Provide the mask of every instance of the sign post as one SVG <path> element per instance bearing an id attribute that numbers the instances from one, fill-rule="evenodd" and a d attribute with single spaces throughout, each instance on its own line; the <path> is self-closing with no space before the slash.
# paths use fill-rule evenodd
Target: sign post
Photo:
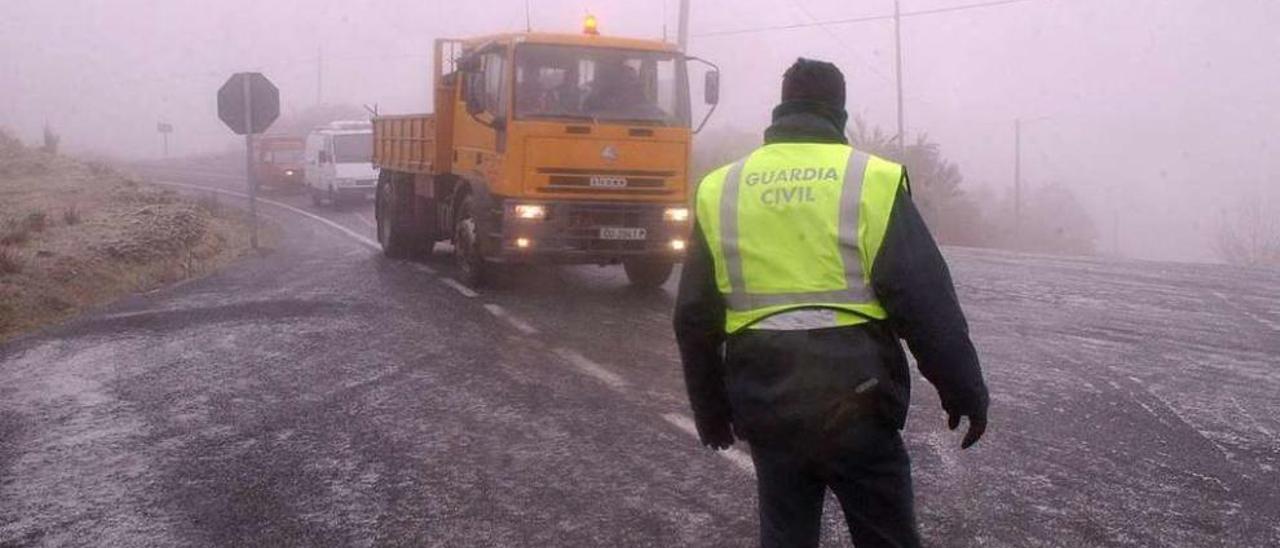
<path id="1" fill-rule="evenodd" d="M 169 147 L 168 144 L 169 139 L 169 135 L 173 130 L 172 124 L 165 122 L 159 122 L 157 125 L 157 131 L 162 134 L 163 140 L 163 157 L 167 159 Z"/>
<path id="2" fill-rule="evenodd" d="M 246 175 L 249 197 L 249 205 L 251 229 L 251 246 L 254 250 L 258 250 L 258 234 L 256 205 L 257 183 L 253 167 L 253 133 L 245 132 L 246 165 Z M 245 106 L 244 111 L 244 127 L 253 128 L 253 100 L 250 78 L 242 78 L 242 95 Z"/>
<path id="3" fill-rule="evenodd" d="M 260 73 L 236 73 L 217 91 L 219 118 L 236 133 L 245 136 L 246 164 L 246 179 L 248 188 L 251 223 L 251 245 L 256 251 L 258 243 L 256 205 L 257 183 L 253 169 L 254 135 L 266 130 L 279 115 L 279 96 L 278 89 Z"/>

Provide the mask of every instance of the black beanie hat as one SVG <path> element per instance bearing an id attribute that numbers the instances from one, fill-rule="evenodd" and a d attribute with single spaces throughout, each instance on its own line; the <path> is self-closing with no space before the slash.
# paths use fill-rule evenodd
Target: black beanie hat
<path id="1" fill-rule="evenodd" d="M 834 64 L 822 61 L 799 58 L 784 74 L 782 88 L 782 102 L 803 101 L 820 103 L 835 111 L 845 111 L 846 89 L 843 74 Z"/>

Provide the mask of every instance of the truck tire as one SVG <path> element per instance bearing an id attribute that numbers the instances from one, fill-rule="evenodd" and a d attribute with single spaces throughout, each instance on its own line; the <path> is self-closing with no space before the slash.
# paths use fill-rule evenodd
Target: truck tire
<path id="1" fill-rule="evenodd" d="M 311 199 L 312 205 L 317 208 L 322 207 L 323 203 L 319 191 L 309 186 L 308 185 L 307 190 Z"/>
<path id="2" fill-rule="evenodd" d="M 624 269 L 632 286 L 646 289 L 660 287 L 669 279 L 673 271 L 674 264 L 672 262 L 657 260 L 626 260 L 624 264 Z"/>
<path id="3" fill-rule="evenodd" d="M 407 228 L 411 225 L 403 194 L 402 185 L 396 184 L 392 175 L 385 172 L 379 176 L 375 198 L 375 215 L 378 240 L 381 245 L 385 256 L 395 259 L 407 258 L 411 252 L 410 240 L 412 236 Z"/>
<path id="4" fill-rule="evenodd" d="M 488 266 L 481 255 L 479 247 L 479 227 L 474 214 L 474 198 L 468 193 L 460 201 L 454 216 L 453 243 L 454 247 L 454 258 L 460 280 L 466 285 L 476 288 L 483 286 L 487 280 L 487 272 Z"/>

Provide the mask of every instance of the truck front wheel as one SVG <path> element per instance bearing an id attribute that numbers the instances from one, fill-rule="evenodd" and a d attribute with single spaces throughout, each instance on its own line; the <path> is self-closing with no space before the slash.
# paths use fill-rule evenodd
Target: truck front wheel
<path id="1" fill-rule="evenodd" d="M 474 211 L 474 201 L 472 196 L 468 195 L 461 199 L 454 217 L 453 243 L 455 260 L 460 278 L 463 283 L 472 287 L 480 287 L 485 281 L 486 265 L 479 249 L 479 228 Z"/>
<path id="2" fill-rule="evenodd" d="M 664 284 L 670 277 L 673 271 L 674 263 L 658 260 L 626 260 L 624 264 L 624 269 L 629 280 L 632 285 L 639 288 L 655 288 Z"/>
<path id="3" fill-rule="evenodd" d="M 378 183 L 375 201 L 375 212 L 378 240 L 381 245 L 385 256 L 397 259 L 406 258 L 409 254 L 409 236 L 404 218 L 408 213 L 395 183 L 387 176 L 380 176 Z"/>

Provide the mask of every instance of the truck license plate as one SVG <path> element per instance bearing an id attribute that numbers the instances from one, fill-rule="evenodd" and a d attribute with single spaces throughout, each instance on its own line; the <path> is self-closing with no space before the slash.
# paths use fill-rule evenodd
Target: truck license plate
<path id="1" fill-rule="evenodd" d="M 594 188 L 625 188 L 628 186 L 628 182 L 625 177 L 615 176 L 592 176 L 590 179 L 590 186 Z"/>
<path id="2" fill-rule="evenodd" d="M 600 238 L 607 240 L 644 240 L 646 237 L 646 228 L 640 228 L 604 227 L 600 229 Z"/>

